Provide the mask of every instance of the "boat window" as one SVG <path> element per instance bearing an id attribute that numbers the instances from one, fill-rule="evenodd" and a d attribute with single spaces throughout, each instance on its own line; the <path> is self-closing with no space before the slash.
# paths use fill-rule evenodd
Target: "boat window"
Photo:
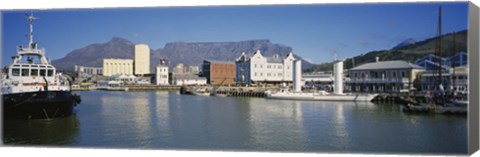
<path id="1" fill-rule="evenodd" d="M 48 69 L 47 77 L 48 76 L 53 76 L 54 71 L 52 70 L 54 69 Z"/>
<path id="2" fill-rule="evenodd" d="M 12 71 L 12 75 L 15 76 L 19 76 L 20 74 L 20 69 L 16 68 L 13 68 Z"/>
<path id="3" fill-rule="evenodd" d="M 33 76 L 38 76 L 38 69 L 31 69 L 31 71 L 30 75 Z"/>
<path id="4" fill-rule="evenodd" d="M 20 67 L 20 65 L 13 65 L 13 67 Z"/>
<path id="5" fill-rule="evenodd" d="M 40 69 L 40 76 L 46 76 L 46 69 Z"/>
<path id="6" fill-rule="evenodd" d="M 38 67 L 38 65 L 31 65 L 31 67 Z"/>
<path id="7" fill-rule="evenodd" d="M 21 69 L 21 76 L 29 76 L 30 70 L 31 69 Z"/>
<path id="8" fill-rule="evenodd" d="M 29 67 L 29 65 L 22 65 L 22 67 Z"/>

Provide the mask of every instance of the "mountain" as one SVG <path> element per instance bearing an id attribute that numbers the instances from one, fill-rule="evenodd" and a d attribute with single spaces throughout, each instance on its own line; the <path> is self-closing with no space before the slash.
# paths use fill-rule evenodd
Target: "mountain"
<path id="1" fill-rule="evenodd" d="M 200 66 L 205 59 L 214 60 L 233 61 L 243 53 L 241 52 L 252 53 L 257 50 L 260 50 L 264 56 L 273 56 L 274 54 L 285 55 L 292 51 L 292 48 L 284 45 L 274 44 L 265 39 L 266 40 L 253 40 L 234 42 L 197 42 L 193 43 L 183 42 L 177 42 L 167 43 L 164 48 L 153 50 L 152 49 L 150 54 L 151 70 L 153 72 L 155 67 L 159 64 L 160 58 L 166 58 L 169 62 L 170 68 L 180 63 L 187 65 L 195 65 Z M 73 70 L 74 65 L 101 67 L 103 58 L 111 58 L 134 59 L 134 44 L 126 39 L 115 37 L 110 42 L 93 44 L 87 46 L 73 51 L 69 53 L 63 58 L 52 61 L 53 65 L 62 70 Z M 302 67 L 306 69 L 315 65 L 302 59 L 303 61 Z M 296 55 L 295 55 L 296 58 L 302 58 Z"/>
<path id="2" fill-rule="evenodd" d="M 384 50 L 373 51 L 350 58 L 345 59 L 344 66 L 347 69 L 349 69 L 362 64 L 376 61 L 375 60 L 375 57 L 379 57 L 380 61 L 397 60 L 404 60 L 412 63 L 428 54 L 435 54 L 435 45 L 436 41 L 440 37 L 432 37 L 419 42 L 414 42 L 416 43 L 401 46 L 396 49 Z M 454 55 L 453 48 L 453 33 L 449 33 L 441 36 L 441 48 L 442 56 L 446 57 Z M 467 53 L 467 30 L 462 30 L 464 31 L 455 32 L 455 46 L 456 52 L 462 51 Z M 325 63 L 318 65 L 306 70 L 307 72 L 320 71 L 331 71 L 333 68 L 333 63 L 331 62 L 329 63 Z"/>
<path id="3" fill-rule="evenodd" d="M 392 48 L 392 50 L 400 49 L 406 46 L 408 46 L 416 43 L 416 41 L 414 39 L 410 38 L 405 40 L 404 41 Z"/>
<path id="4" fill-rule="evenodd" d="M 57 69 L 64 70 L 73 70 L 75 65 L 89 66 L 100 67 L 103 65 L 103 58 L 118 58 L 125 59 L 134 57 L 134 44 L 128 40 L 117 37 L 113 37 L 110 41 L 106 43 L 102 43 L 92 44 L 82 48 L 74 50 L 66 55 L 64 58 L 53 60 L 52 63 Z"/>

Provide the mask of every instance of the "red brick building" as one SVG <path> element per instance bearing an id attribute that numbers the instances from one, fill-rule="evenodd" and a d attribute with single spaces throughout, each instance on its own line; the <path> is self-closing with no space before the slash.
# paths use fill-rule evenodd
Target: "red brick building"
<path id="1" fill-rule="evenodd" d="M 204 60 L 202 68 L 203 75 L 207 78 L 207 83 L 214 85 L 233 85 L 235 84 L 236 74 L 236 67 L 234 62 L 221 61 L 205 60 Z"/>

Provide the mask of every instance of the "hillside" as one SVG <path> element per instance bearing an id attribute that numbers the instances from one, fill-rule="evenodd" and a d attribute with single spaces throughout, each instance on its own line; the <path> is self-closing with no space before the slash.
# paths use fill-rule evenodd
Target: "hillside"
<path id="1" fill-rule="evenodd" d="M 195 43 L 177 42 L 167 43 L 164 48 L 157 49 L 155 50 L 151 49 L 150 59 L 152 72 L 159 63 L 160 58 L 166 58 L 170 63 L 170 67 L 172 67 L 179 63 L 182 63 L 188 65 L 201 65 L 204 59 L 216 60 L 233 61 L 243 52 L 252 53 L 256 50 L 261 50 L 262 54 L 266 56 L 271 56 L 275 54 L 286 55 L 294 50 L 290 47 L 272 43 L 268 40 L 248 40 L 250 41 L 228 42 L 199 42 Z M 82 48 L 73 51 L 69 53 L 63 58 L 52 61 L 53 65 L 62 70 L 73 70 L 74 65 L 101 67 L 103 58 L 127 58 L 134 59 L 134 44 L 128 40 L 116 37 L 109 41 L 110 42 L 92 44 Z M 312 67 L 314 65 L 304 60 L 302 66 L 305 69 Z"/>
<path id="2" fill-rule="evenodd" d="M 373 51 L 350 58 L 345 59 L 344 65 L 345 64 L 344 68 L 349 69 L 362 64 L 376 61 L 375 60 L 375 57 L 379 57 L 381 61 L 396 60 L 404 60 L 412 63 L 416 60 L 428 54 L 434 54 L 434 48 L 437 37 L 433 37 L 419 42 L 411 43 L 402 45 L 402 43 L 393 48 L 389 50 L 385 50 Z M 453 33 L 451 33 L 442 35 L 442 56 L 444 57 L 453 56 Z M 462 51 L 467 52 L 467 29 L 462 31 L 456 32 L 455 37 L 455 43 L 456 51 Z M 306 70 L 307 72 L 320 71 L 331 71 L 333 68 L 333 63 L 325 63 L 318 65 Z"/>

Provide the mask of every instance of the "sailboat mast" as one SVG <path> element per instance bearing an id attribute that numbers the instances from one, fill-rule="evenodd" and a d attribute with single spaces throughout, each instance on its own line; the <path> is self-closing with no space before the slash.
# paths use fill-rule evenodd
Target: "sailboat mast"
<path id="1" fill-rule="evenodd" d="M 451 63 L 451 67 L 453 71 L 452 74 L 452 84 L 454 90 L 456 82 L 455 69 L 455 60 L 452 60 Z M 455 34 L 457 33 L 453 32 L 453 52 L 452 56 L 455 56 L 456 54 L 456 38 Z"/>
<path id="2" fill-rule="evenodd" d="M 443 58 L 441 50 L 442 28 L 442 12 L 441 7 L 440 5 L 438 12 L 438 22 L 437 39 L 436 44 L 435 51 L 440 59 L 439 58 L 439 63 L 438 76 L 439 74 L 438 81 L 438 85 L 439 85 L 443 84 L 442 79 L 442 58 L 441 60 L 442 56 Z"/>

